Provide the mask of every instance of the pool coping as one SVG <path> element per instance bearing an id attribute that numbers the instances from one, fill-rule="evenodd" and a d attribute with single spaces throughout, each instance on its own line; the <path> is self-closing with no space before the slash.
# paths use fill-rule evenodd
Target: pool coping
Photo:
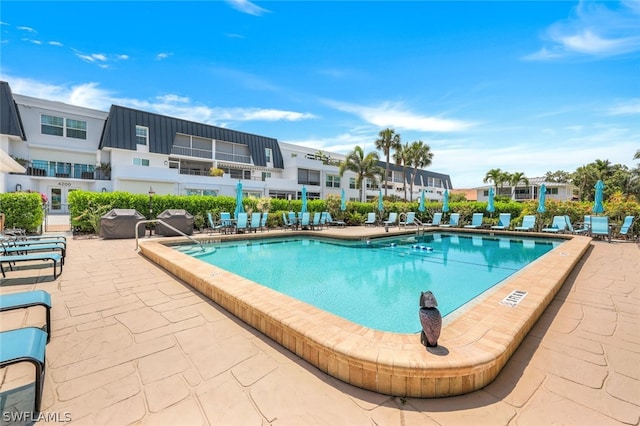
<path id="1" fill-rule="evenodd" d="M 552 235 L 567 241 L 503 282 L 480 303 L 468 307 L 465 312 L 443 326 L 438 347 L 426 349 L 420 342 L 419 334 L 409 334 L 382 332 L 364 327 L 177 251 L 167 245 L 186 240 L 178 237 L 140 241 L 140 253 L 179 278 L 196 290 L 246 323 L 329 375 L 358 387 L 387 395 L 426 398 L 460 395 L 480 389 L 493 381 L 561 287 L 573 268 L 588 249 L 591 237 L 570 235 Z M 481 230 L 441 229 L 434 228 L 430 231 L 501 236 L 531 236 L 549 238 L 547 234 Z M 391 236 L 384 232 L 362 235 L 342 235 L 337 231 L 287 232 L 286 235 L 324 236 L 333 238 L 354 239 Z M 499 303 L 514 290 L 526 291 L 527 295 L 513 308 Z M 199 237 L 204 240 L 268 237 L 275 236 L 271 233 L 258 235 Z"/>

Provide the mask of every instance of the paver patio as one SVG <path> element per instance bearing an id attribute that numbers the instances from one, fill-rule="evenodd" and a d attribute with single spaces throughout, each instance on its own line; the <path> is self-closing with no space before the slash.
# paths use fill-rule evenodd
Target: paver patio
<path id="1" fill-rule="evenodd" d="M 595 241 L 553 301 L 494 382 L 483 389 L 463 396 L 437 399 L 395 398 L 359 389 L 328 376 L 233 317 L 137 253 L 134 240 L 70 239 L 63 275 L 53 281 L 50 268 L 10 271 L 0 287 L 0 294 L 43 288 L 52 294 L 52 341 L 47 347 L 47 371 L 42 412 L 69 416 L 72 424 L 103 425 L 151 424 L 156 425 L 455 425 L 464 424 L 485 425 L 638 425 L 640 418 L 640 247 L 637 243 Z M 44 314 L 34 309 L 1 314 L 2 330 L 40 322 Z M 0 375 L 2 390 L 33 380 L 31 367 L 4 369 Z"/>

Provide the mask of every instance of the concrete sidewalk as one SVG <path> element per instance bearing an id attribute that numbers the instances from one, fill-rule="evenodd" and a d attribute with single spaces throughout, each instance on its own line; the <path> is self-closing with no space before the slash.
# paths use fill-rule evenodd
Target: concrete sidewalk
<path id="1" fill-rule="evenodd" d="M 54 282 L 50 269 L 32 270 L 9 271 L 0 288 L 0 294 L 37 289 L 49 291 L 53 299 L 53 335 L 47 350 L 47 371 L 42 412 L 59 420 L 70 417 L 73 424 L 104 425 L 148 424 L 153 425 L 482 425 L 637 425 L 640 418 L 640 247 L 635 243 L 596 241 L 498 377 L 486 388 L 463 396 L 438 399 L 407 399 L 390 397 L 355 388 L 326 375 L 231 316 L 137 253 L 133 240 L 70 239 L 63 274 Z M 42 312 L 35 309 L 1 314 L 2 330 L 42 321 Z M 0 376 L 3 391 L 34 379 L 31 367 L 4 369 Z"/>

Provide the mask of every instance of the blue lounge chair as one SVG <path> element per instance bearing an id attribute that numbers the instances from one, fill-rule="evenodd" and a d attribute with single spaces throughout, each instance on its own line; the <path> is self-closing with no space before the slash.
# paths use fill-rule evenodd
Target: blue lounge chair
<path id="1" fill-rule="evenodd" d="M 39 328 L 31 327 L 27 327 L 13 330 L 0 332 L 0 369 L 21 362 L 29 362 L 33 364 L 35 368 L 35 385 L 34 414 L 39 414 L 42 399 L 43 387 L 45 375 L 45 359 L 46 345 L 48 334 Z"/>
<path id="2" fill-rule="evenodd" d="M 484 217 L 483 213 L 475 213 L 472 215 L 472 219 L 471 224 L 463 226 L 466 228 L 479 228 L 482 226 L 483 218 Z"/>
<path id="3" fill-rule="evenodd" d="M 35 245 L 20 245 L 16 246 L 6 242 L 2 242 L 1 245 L 5 255 L 11 255 L 28 254 L 34 252 L 50 251 L 54 252 L 59 251 L 62 256 L 62 261 L 63 263 L 66 255 L 66 245 L 62 243 L 37 244 Z"/>
<path id="4" fill-rule="evenodd" d="M 401 219 L 399 222 L 399 226 L 411 226 L 415 225 L 415 212 L 407 212 L 404 221 Z"/>
<path id="5" fill-rule="evenodd" d="M 438 213 L 434 213 L 433 217 L 432 222 L 427 223 L 424 225 L 431 226 L 440 226 L 443 214 L 442 212 L 436 212 Z"/>
<path id="6" fill-rule="evenodd" d="M 397 219 L 398 215 L 397 212 L 391 212 L 387 220 L 383 222 L 383 224 L 385 227 L 389 226 L 394 225 L 397 223 Z"/>
<path id="7" fill-rule="evenodd" d="M 534 228 L 536 223 L 536 216 L 534 215 L 524 215 L 522 224 L 523 225 L 514 227 L 514 230 L 519 231 L 533 231 Z"/>
<path id="8" fill-rule="evenodd" d="M 566 215 L 565 216 L 567 229 L 571 234 L 575 234 L 579 235 L 581 234 L 585 234 L 589 231 L 589 227 L 574 228 L 572 222 L 571 224 L 571 220 L 570 216 Z"/>
<path id="9" fill-rule="evenodd" d="M 50 294 L 43 290 L 35 290 L 33 291 L 29 291 L 0 295 L 0 312 L 4 312 L 19 309 L 24 309 L 32 307 L 41 306 L 45 307 L 46 320 L 44 329 L 47 333 L 47 344 L 50 340 L 51 334 L 51 319 L 50 310 L 52 306 Z"/>
<path id="10" fill-rule="evenodd" d="M 305 212 L 300 214 L 300 226 L 304 228 L 309 228 L 310 226 L 310 214 L 309 212 Z"/>
<path id="11" fill-rule="evenodd" d="M 248 228 L 248 214 L 243 212 L 239 213 L 238 214 L 236 220 L 236 233 L 245 232 Z"/>
<path id="12" fill-rule="evenodd" d="M 449 223 L 445 224 L 440 224 L 440 227 L 455 227 L 459 226 L 460 213 L 452 213 L 449 219 Z"/>
<path id="13" fill-rule="evenodd" d="M 491 229 L 502 230 L 508 229 L 510 225 L 511 215 L 511 213 L 500 213 L 499 218 L 498 225 L 495 225 L 491 227 Z"/>
<path id="14" fill-rule="evenodd" d="M 320 223 L 321 213 L 319 212 L 315 212 L 313 218 L 313 220 L 311 224 L 311 228 L 314 230 L 316 230 L 320 229 Z"/>
<path id="15" fill-rule="evenodd" d="M 248 230 L 255 232 L 260 228 L 260 224 L 261 214 L 260 212 L 255 212 L 251 214 L 251 219 L 249 227 L 250 229 Z"/>
<path id="16" fill-rule="evenodd" d="M 374 226 L 376 225 L 376 219 L 375 212 L 369 212 L 366 220 L 364 223 L 365 226 L 369 225 Z"/>
<path id="17" fill-rule="evenodd" d="M 233 223 L 231 219 L 231 213 L 229 212 L 221 212 L 220 215 L 220 222 L 221 228 L 220 226 L 221 231 L 225 233 L 230 232 L 233 230 Z"/>
<path id="18" fill-rule="evenodd" d="M 296 213 L 292 211 L 288 212 L 289 222 L 291 225 L 292 229 L 297 229 L 299 222 L 298 218 L 296 217 Z"/>
<path id="19" fill-rule="evenodd" d="M 62 255 L 58 253 L 33 253 L 21 255 L 8 255 L 0 256 L 0 271 L 2 272 L 2 276 L 6 278 L 5 270 L 1 263 L 7 262 L 12 271 L 12 264 L 16 262 L 30 262 L 39 260 L 44 261 L 49 260 L 53 262 L 53 275 L 55 280 L 58 276 L 57 271 L 57 263 L 60 263 L 60 273 L 62 273 L 63 267 L 62 259 Z"/>
<path id="20" fill-rule="evenodd" d="M 602 237 L 608 239 L 609 242 L 611 242 L 611 230 L 609 226 L 609 220 L 608 216 L 591 216 L 591 226 L 590 235 L 593 237 Z"/>
<path id="21" fill-rule="evenodd" d="M 260 224 L 260 228 L 261 232 L 264 232 L 265 228 L 268 232 L 267 221 L 269 212 L 265 212 L 263 213 L 262 214 Z"/>
<path id="22" fill-rule="evenodd" d="M 635 217 L 633 216 L 626 216 L 620 229 L 617 233 L 617 236 L 623 237 L 627 240 L 629 238 L 629 234 L 633 226 L 634 221 Z"/>
<path id="23" fill-rule="evenodd" d="M 564 215 L 559 215 L 554 217 L 551 225 L 542 229 L 543 232 L 562 233 L 566 231 L 567 227 L 567 221 Z"/>
<path id="24" fill-rule="evenodd" d="M 321 229 L 327 225 L 327 218 L 328 212 L 323 212 L 321 213 L 320 222 L 320 227 Z"/>
<path id="25" fill-rule="evenodd" d="M 329 212 L 327 212 L 327 221 L 328 225 L 333 226 L 346 226 L 346 224 L 344 221 L 338 220 L 334 220 Z M 375 213 L 374 215 L 374 220 L 375 218 Z"/>

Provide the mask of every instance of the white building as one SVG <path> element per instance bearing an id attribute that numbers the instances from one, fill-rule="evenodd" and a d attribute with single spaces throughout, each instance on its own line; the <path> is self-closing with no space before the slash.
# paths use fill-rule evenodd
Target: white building
<path id="1" fill-rule="evenodd" d="M 577 187 L 571 183 L 546 182 L 544 177 L 528 178 L 528 184 L 521 183 L 515 187 L 507 184 L 498 187 L 497 195 L 510 197 L 513 201 L 522 201 L 537 200 L 539 197 L 539 191 L 542 184 L 546 186 L 546 199 L 561 201 L 567 201 L 576 199 Z M 488 201 L 489 190 L 493 186 L 491 185 L 475 188 L 477 195 L 477 201 Z"/>
<path id="2" fill-rule="evenodd" d="M 354 173 L 347 172 L 340 178 L 337 163 L 345 158 L 344 154 L 328 153 L 319 155 L 318 150 L 280 142 L 274 138 L 260 136 L 114 105 L 106 112 L 11 93 L 8 82 L 0 82 L 0 155 L 14 166 L 1 173 L 0 189 L 4 192 L 23 191 L 41 192 L 48 196 L 50 213 L 66 212 L 68 194 L 74 190 L 99 191 L 123 191 L 146 194 L 152 189 L 157 194 L 193 195 L 234 195 L 237 182 L 241 179 L 245 196 L 297 199 L 301 197 L 302 186 L 306 186 L 308 197 L 322 199 L 331 194 L 340 195 L 343 188 L 348 199 L 359 200 L 360 192 L 355 186 Z M 450 176 L 419 169 L 414 186 L 413 200 L 424 189 L 428 200 L 441 200 L 445 187 L 452 188 Z M 404 196 L 404 186 L 409 184 L 411 170 L 391 165 L 386 185 L 393 195 Z M 379 187 L 373 187 L 367 182 L 366 198 L 378 196 Z M 210 169 L 223 170 L 222 177 L 210 177 Z M 16 167 L 14 160 L 23 165 L 25 170 Z"/>

